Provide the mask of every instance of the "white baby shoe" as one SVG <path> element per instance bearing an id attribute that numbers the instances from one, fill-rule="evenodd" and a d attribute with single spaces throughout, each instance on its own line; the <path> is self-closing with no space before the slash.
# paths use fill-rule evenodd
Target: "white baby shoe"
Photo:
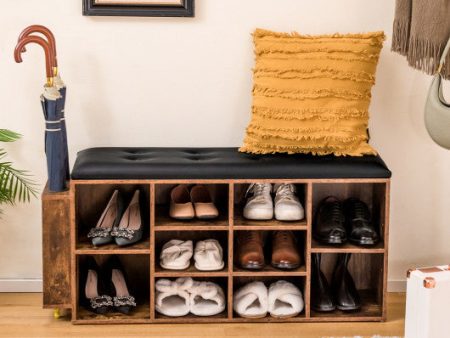
<path id="1" fill-rule="evenodd" d="M 197 242 L 195 248 L 194 258 L 195 262 L 195 269 L 202 271 L 212 271 L 219 270 L 223 269 L 224 265 L 223 256 L 223 250 L 221 246 L 217 240 L 213 239 L 209 239 Z"/>
<path id="2" fill-rule="evenodd" d="M 234 294 L 233 303 L 233 307 L 234 311 L 242 317 L 247 318 L 262 318 L 267 315 L 268 307 L 268 291 L 264 283 L 259 281 L 255 281 L 248 284 L 241 288 Z"/>
<path id="3" fill-rule="evenodd" d="M 164 244 L 160 256 L 160 263 L 161 267 L 165 269 L 176 270 L 180 270 L 187 269 L 190 265 L 190 260 L 193 255 L 193 242 L 190 240 L 186 241 L 178 240 L 174 239 Z"/>
<path id="4" fill-rule="evenodd" d="M 200 316 L 213 316 L 222 312 L 225 310 L 225 296 L 223 291 L 221 287 L 215 283 L 209 282 L 200 282 L 194 281 L 193 285 L 188 291 L 190 294 L 190 312 L 195 315 Z"/>
<path id="5" fill-rule="evenodd" d="M 282 221 L 296 221 L 300 220 L 304 218 L 304 209 L 295 193 L 296 193 L 296 189 L 295 185 L 291 184 L 274 184 L 275 200 L 275 219 Z"/>
<path id="6" fill-rule="evenodd" d="M 272 185 L 269 183 L 252 183 L 249 187 L 246 193 L 246 197 L 251 194 L 253 195 L 248 199 L 244 208 L 243 214 L 246 219 L 255 220 L 269 220 L 273 218 L 273 202 L 271 196 Z"/>
<path id="7" fill-rule="evenodd" d="M 179 278 L 174 281 L 166 279 L 161 279 L 157 281 L 155 287 L 156 291 L 155 300 L 155 309 L 157 312 L 170 317 L 178 317 L 187 315 L 190 311 L 190 295 L 188 291 L 194 284 L 193 279 L 189 277 L 187 278 Z"/>
<path id="8" fill-rule="evenodd" d="M 277 318 L 287 318 L 296 316 L 303 311 L 304 306 L 304 302 L 301 291 L 295 286 L 291 283 L 283 280 L 280 280 L 270 285 L 268 293 L 268 310 L 271 316 Z"/>

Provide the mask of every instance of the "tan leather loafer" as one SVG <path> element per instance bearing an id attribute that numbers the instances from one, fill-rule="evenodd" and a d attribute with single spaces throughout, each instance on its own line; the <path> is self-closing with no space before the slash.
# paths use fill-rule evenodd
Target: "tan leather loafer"
<path id="1" fill-rule="evenodd" d="M 258 231 L 239 231 L 237 237 L 237 259 L 238 263 L 242 268 L 246 269 L 255 270 L 259 270 L 263 268 L 265 264 L 264 258 L 263 247 L 263 241 L 262 232 Z"/>
<path id="2" fill-rule="evenodd" d="M 293 231 L 274 231 L 272 235 L 272 257 L 271 264 L 275 267 L 281 269 L 294 269 L 299 267 L 301 263 L 301 258 Z"/>
<path id="3" fill-rule="evenodd" d="M 194 208 L 190 196 L 189 191 L 186 185 L 179 185 L 172 189 L 171 194 L 170 209 L 169 214 L 172 218 L 181 220 L 185 220 L 194 218 L 195 214 Z"/>
<path id="4" fill-rule="evenodd" d="M 214 204 L 212 200 L 211 196 L 206 186 L 202 185 L 195 185 L 191 190 L 190 194 L 191 200 L 194 206 L 195 210 L 195 214 L 197 218 L 202 219 L 212 219 L 217 218 L 219 214 L 218 210 Z"/>

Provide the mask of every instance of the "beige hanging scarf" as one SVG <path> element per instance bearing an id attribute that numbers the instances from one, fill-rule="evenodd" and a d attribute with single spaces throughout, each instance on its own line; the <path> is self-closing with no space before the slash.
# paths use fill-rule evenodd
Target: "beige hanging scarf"
<path id="1" fill-rule="evenodd" d="M 437 70 L 439 66 L 439 59 L 450 36 L 450 0 L 396 0 L 396 9 L 393 29 L 392 50 L 406 56 L 409 64 L 413 67 L 421 70 L 429 74 L 434 74 Z M 450 56 L 448 54 L 445 65 L 441 73 L 445 79 L 450 79 Z"/>

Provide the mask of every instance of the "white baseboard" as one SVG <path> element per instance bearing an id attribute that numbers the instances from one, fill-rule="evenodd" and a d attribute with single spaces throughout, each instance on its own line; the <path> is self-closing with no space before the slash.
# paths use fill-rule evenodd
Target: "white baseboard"
<path id="1" fill-rule="evenodd" d="M 0 292 L 42 292 L 42 279 L 0 279 Z M 389 280 L 388 283 L 388 292 L 406 292 L 406 280 Z"/>
<path id="2" fill-rule="evenodd" d="M 43 286 L 42 279 L 0 279 L 0 293 L 17 292 L 28 292 L 32 293 L 37 292 L 42 292 Z"/>

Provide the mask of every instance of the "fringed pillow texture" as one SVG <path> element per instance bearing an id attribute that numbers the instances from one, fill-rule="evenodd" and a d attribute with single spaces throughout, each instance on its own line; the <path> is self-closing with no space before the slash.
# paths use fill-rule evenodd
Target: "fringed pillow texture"
<path id="1" fill-rule="evenodd" d="M 368 112 L 371 96 L 371 89 L 375 81 L 376 67 L 385 37 L 383 32 L 360 34 L 340 34 L 311 36 L 294 33 L 277 33 L 257 28 L 254 34 L 256 60 L 254 75 L 252 118 L 242 147 L 239 151 L 257 154 L 286 153 L 310 153 L 316 155 L 356 156 L 375 155 L 376 151 L 368 144 Z"/>

